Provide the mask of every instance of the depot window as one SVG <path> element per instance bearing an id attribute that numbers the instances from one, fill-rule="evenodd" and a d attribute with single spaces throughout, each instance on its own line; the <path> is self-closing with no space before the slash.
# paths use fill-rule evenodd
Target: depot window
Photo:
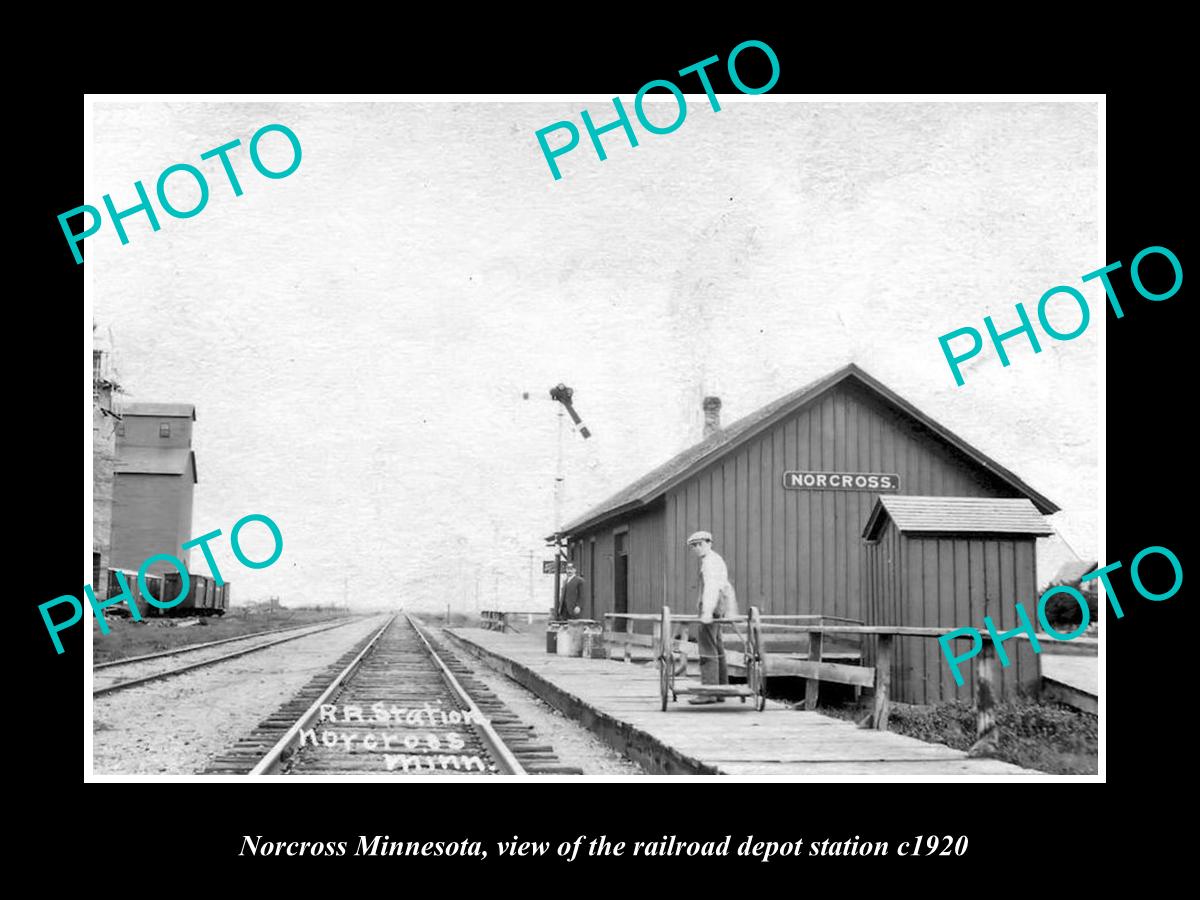
<path id="1" fill-rule="evenodd" d="M 170 438 L 170 423 L 164 422 L 159 425 L 159 432 L 160 438 Z"/>

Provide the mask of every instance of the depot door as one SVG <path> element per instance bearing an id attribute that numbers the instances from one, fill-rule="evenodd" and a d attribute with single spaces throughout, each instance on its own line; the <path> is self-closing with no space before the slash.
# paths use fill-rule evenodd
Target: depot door
<path id="1" fill-rule="evenodd" d="M 624 531 L 614 535 L 614 613 L 628 613 L 629 567 L 628 540 L 628 532 Z"/>

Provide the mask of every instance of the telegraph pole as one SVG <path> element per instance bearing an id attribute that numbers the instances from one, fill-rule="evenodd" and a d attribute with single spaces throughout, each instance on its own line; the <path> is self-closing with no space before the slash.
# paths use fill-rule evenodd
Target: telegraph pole
<path id="1" fill-rule="evenodd" d="M 568 414 L 584 439 L 590 438 L 591 434 L 575 409 L 572 402 L 574 390 L 560 382 L 549 391 L 550 399 L 558 404 L 558 437 L 557 460 L 554 489 L 554 505 L 553 544 L 555 565 L 554 594 L 551 612 L 557 607 L 561 586 L 562 569 L 560 548 L 561 544 L 560 531 L 563 520 L 564 474 L 564 412 Z M 524 393 L 524 399 L 529 399 L 529 393 Z"/>
<path id="2" fill-rule="evenodd" d="M 553 527 L 555 568 L 554 589 L 552 610 L 558 607 L 561 588 L 561 555 L 559 551 L 559 538 L 558 531 L 562 523 L 563 488 L 564 478 L 564 407 L 560 404 L 557 411 L 558 431 L 557 464 L 554 491 L 554 522 Z M 550 395 L 555 396 L 553 390 Z"/>

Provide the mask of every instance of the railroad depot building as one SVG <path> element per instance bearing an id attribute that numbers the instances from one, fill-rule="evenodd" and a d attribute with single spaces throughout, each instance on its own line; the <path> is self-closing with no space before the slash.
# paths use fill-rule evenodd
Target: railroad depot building
<path id="1" fill-rule="evenodd" d="M 705 438 L 563 527 L 560 534 L 587 587 L 585 616 L 598 620 L 609 612 L 658 613 L 664 604 L 683 614 L 695 614 L 699 568 L 684 542 L 693 531 L 711 531 L 714 549 L 726 560 L 742 614 L 753 604 L 764 614 L 821 614 L 874 624 L 981 628 L 986 614 L 1004 631 L 1018 626 L 1014 604 L 1036 602 L 1036 537 L 1052 533 L 1043 517 L 1060 509 L 1014 474 L 936 422 L 852 363 L 722 428 L 717 399 L 707 398 Z M 971 698 L 972 678 L 957 688 L 935 639 L 901 638 L 893 655 L 892 697 L 912 704 Z M 1039 686 L 1039 659 L 1024 640 L 1005 644 L 1015 664 L 999 673 L 1002 696 Z M 986 504 L 937 503 L 937 498 L 981 498 L 1011 502 Z M 862 663 L 874 660 L 873 640 L 861 641 Z M 879 498 L 926 498 L 891 504 Z M 971 646 L 961 640 L 959 654 Z"/>
<path id="2" fill-rule="evenodd" d="M 110 566 L 137 572 L 150 555 L 162 553 L 171 555 L 188 564 L 188 555 L 180 546 L 192 538 L 192 515 L 194 487 L 198 480 L 195 456 L 191 446 L 195 406 L 182 403 L 132 403 L 123 408 L 116 432 Z M 176 571 L 169 563 L 159 561 L 150 566 L 149 572 L 159 574 Z"/>

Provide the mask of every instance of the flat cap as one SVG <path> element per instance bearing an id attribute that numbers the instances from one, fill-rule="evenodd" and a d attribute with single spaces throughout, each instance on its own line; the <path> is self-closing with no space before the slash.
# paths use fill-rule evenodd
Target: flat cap
<path id="1" fill-rule="evenodd" d="M 687 540 L 687 544 L 697 543 L 703 541 L 707 541 L 711 543 L 712 539 L 712 535 L 706 531 L 699 531 L 692 534 Z"/>

